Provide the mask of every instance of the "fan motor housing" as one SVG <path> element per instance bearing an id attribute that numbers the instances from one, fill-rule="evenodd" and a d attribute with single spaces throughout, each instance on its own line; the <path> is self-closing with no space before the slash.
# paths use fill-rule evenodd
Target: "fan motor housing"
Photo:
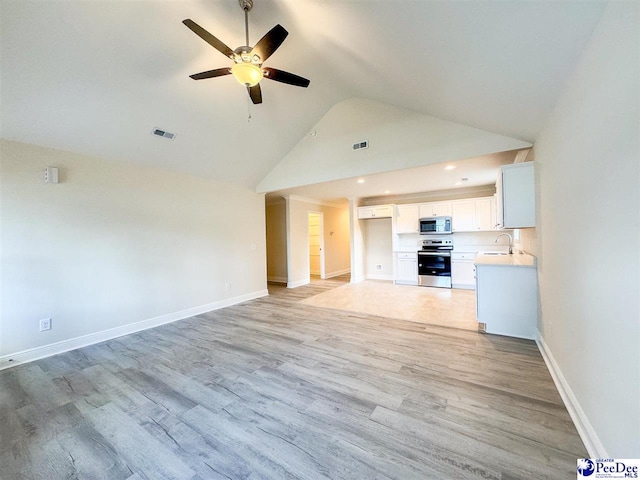
<path id="1" fill-rule="evenodd" d="M 247 46 L 242 46 L 234 49 L 234 57 L 230 57 L 237 63 L 251 63 L 259 67 L 262 63 L 261 58 L 256 54 L 251 55 L 252 51 L 252 48 Z"/>

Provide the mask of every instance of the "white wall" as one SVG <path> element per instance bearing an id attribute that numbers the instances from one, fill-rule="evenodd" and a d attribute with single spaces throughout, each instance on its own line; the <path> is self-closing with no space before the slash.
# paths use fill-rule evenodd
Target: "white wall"
<path id="1" fill-rule="evenodd" d="M 329 277 L 350 271 L 348 208 L 324 205 L 291 196 L 287 198 L 287 220 L 288 286 L 292 288 L 309 283 L 308 228 L 308 212 L 322 212 L 324 219 L 325 276 Z"/>
<path id="2" fill-rule="evenodd" d="M 276 203 L 267 204 L 265 209 L 266 219 L 267 277 L 268 281 L 283 283 L 287 283 L 287 244 L 286 221 L 286 208 L 285 199 L 280 199 L 282 200 Z"/>
<path id="3" fill-rule="evenodd" d="M 589 436 L 587 443 L 591 454 L 599 457 L 640 458 L 640 310 L 639 299 L 640 237 L 639 58 L 639 2 L 616 1 L 610 3 L 553 113 L 535 144 L 538 179 L 538 226 L 537 233 L 541 311 L 540 330 L 544 342 L 575 403 L 581 430 Z"/>
<path id="4" fill-rule="evenodd" d="M 393 271 L 392 218 L 380 218 L 374 219 L 360 220 L 360 225 L 363 235 L 364 242 L 365 270 L 365 275 L 367 279 L 393 280 Z M 382 266 L 380 270 L 375 267 L 378 265 Z"/>
<path id="5" fill-rule="evenodd" d="M 351 267 L 351 283 L 356 283 L 365 279 L 365 261 L 364 240 L 364 236 L 358 216 L 358 200 L 352 197 L 349 201 L 349 222 L 351 234 L 350 244 L 351 254 L 351 259 L 350 263 Z"/>
<path id="6" fill-rule="evenodd" d="M 134 167 L 61 151 L 1 140 L 0 268 L 1 274 L 0 357 L 18 352 L 155 318 L 210 307 L 266 293 L 264 196 L 242 188 L 155 169 Z M 56 185 L 43 183 L 44 166 L 59 166 L 61 182 Z M 51 316 L 53 329 L 39 333 L 38 320 Z"/>
<path id="7" fill-rule="evenodd" d="M 525 228 L 523 229 L 519 229 L 519 238 L 514 238 L 514 249 L 519 251 L 523 251 L 532 255 L 537 256 L 538 254 L 538 245 L 537 232 L 536 228 Z"/>
<path id="8" fill-rule="evenodd" d="M 500 152 L 530 147 L 527 142 L 443 120 L 404 109 L 360 98 L 353 98 L 336 104 L 314 127 L 317 136 L 305 135 L 287 155 L 258 185 L 257 191 L 265 192 L 353 177 L 475 157 Z M 364 140 L 371 142 L 367 150 L 352 151 L 352 144 Z"/>

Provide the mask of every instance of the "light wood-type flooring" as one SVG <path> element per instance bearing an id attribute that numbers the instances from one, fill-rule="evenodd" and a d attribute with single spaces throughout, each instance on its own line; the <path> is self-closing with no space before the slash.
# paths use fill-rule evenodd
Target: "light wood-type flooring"
<path id="1" fill-rule="evenodd" d="M 343 284 L 342 280 L 318 282 L 292 290 L 273 286 L 270 296 L 20 366 L 0 372 L 0 479 L 5 480 L 40 479 L 399 479 L 575 479 L 576 459 L 587 455 L 534 342 L 406 321 L 301 305 L 300 300 Z"/>
<path id="2" fill-rule="evenodd" d="M 395 285 L 391 281 L 366 280 L 353 284 L 349 283 L 302 300 L 305 305 L 342 310 L 435 325 L 447 326 L 475 331 L 479 330 L 476 315 L 475 291 L 445 288 L 430 288 L 417 286 Z"/>

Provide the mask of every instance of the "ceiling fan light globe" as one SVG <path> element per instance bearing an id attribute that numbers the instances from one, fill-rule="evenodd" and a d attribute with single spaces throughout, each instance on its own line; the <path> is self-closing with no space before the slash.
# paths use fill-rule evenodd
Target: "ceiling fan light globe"
<path id="1" fill-rule="evenodd" d="M 250 63 L 236 63 L 231 69 L 232 74 L 240 84 L 251 87 L 257 85 L 263 77 L 262 69 Z"/>

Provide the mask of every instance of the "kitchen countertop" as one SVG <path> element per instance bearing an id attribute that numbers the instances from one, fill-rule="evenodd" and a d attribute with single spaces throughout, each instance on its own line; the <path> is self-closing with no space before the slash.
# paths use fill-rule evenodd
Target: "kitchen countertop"
<path id="1" fill-rule="evenodd" d="M 504 266 L 523 267 L 536 268 L 536 257 L 528 254 L 494 255 L 488 254 L 485 252 L 480 252 L 476 257 L 474 264 L 477 266 L 485 265 L 496 266 Z"/>

